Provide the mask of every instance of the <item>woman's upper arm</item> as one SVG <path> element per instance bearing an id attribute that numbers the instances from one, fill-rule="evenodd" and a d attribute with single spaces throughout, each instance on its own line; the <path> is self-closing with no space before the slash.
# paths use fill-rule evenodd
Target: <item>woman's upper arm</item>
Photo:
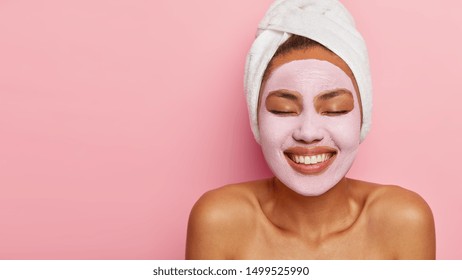
<path id="1" fill-rule="evenodd" d="M 220 224 L 224 214 L 219 207 L 217 207 L 214 197 L 209 194 L 205 194 L 198 200 L 192 209 L 189 217 L 186 246 L 186 259 L 224 259 L 225 257 L 224 252 L 225 250 L 222 238 L 220 234 L 221 228 Z"/>
<path id="2" fill-rule="evenodd" d="M 253 224 L 252 216 L 253 210 L 248 197 L 242 188 L 223 187 L 204 194 L 196 203 L 191 211 L 189 220 L 186 247 L 186 259 L 230 259 L 234 258 L 238 251 L 243 248 Z"/>
<path id="3" fill-rule="evenodd" d="M 401 218 L 402 228 L 403 228 L 399 235 L 399 244 L 398 259 L 436 259 L 436 248 L 434 219 L 430 208 L 422 198 L 421 201 L 416 201 L 405 209 Z"/>
<path id="4" fill-rule="evenodd" d="M 382 231 L 386 232 L 388 243 L 394 253 L 394 258 L 399 259 L 435 259 L 436 252 L 435 229 L 433 215 L 431 210 L 427 203 L 416 193 L 401 188 L 394 191 L 389 192 L 381 210 L 387 221 L 383 223 L 384 227 Z"/>

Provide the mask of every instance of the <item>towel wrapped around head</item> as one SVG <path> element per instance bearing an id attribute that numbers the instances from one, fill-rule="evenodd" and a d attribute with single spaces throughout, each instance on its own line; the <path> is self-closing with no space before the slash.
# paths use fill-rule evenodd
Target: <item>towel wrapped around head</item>
<path id="1" fill-rule="evenodd" d="M 356 80 L 361 98 L 363 115 L 361 131 L 361 141 L 363 141 L 370 129 L 372 108 L 372 87 L 367 50 L 364 40 L 355 27 L 353 18 L 342 4 L 336 0 L 276 0 L 270 7 L 259 25 L 256 38 L 248 54 L 246 63 L 244 85 L 246 93 L 251 126 L 256 142 L 260 141 L 257 116 L 257 112 L 260 89 L 264 73 L 268 65 L 278 48 L 282 44 L 293 34 L 311 39 L 323 45 L 342 58 L 352 71 Z"/>

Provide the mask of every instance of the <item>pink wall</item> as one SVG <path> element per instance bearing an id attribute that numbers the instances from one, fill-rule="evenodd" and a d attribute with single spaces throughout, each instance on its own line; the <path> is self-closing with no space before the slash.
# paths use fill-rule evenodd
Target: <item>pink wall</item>
<path id="1" fill-rule="evenodd" d="M 242 85 L 244 58 L 254 36 L 256 25 L 272 0 L 250 1 L 246 0 L 220 1 L 71 0 L 0 1 L 0 259 L 183 259 L 187 218 L 192 205 L 204 191 L 229 183 L 261 178 L 270 175 L 249 128 Z M 374 125 L 350 174 L 354 178 L 401 185 L 421 194 L 433 208 L 437 229 L 437 256 L 441 259 L 462 259 L 462 212 L 462 174 L 458 159 L 462 157 L 461 109 L 462 19 L 459 15 L 462 4 L 457 0 L 428 1 L 372 0 L 344 0 L 369 44 L 375 93 Z"/>

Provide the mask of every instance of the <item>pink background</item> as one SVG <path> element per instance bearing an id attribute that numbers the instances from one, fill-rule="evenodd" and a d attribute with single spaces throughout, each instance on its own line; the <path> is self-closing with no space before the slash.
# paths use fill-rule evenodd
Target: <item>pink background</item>
<path id="1" fill-rule="evenodd" d="M 242 83 L 245 55 L 252 41 L 257 24 L 272 0 L 249 1 L 245 0 L 223 1 L 210 0 L 180 1 L 158 0 L 45 0 L 41 1 L 3 0 L 0 4 L 0 259 L 183 259 L 187 219 L 193 204 L 204 191 L 230 183 L 262 178 L 270 175 L 249 128 Z M 462 202 L 462 172 L 459 160 L 462 156 L 461 109 L 462 22 L 460 1 L 345 0 L 369 46 L 375 94 L 374 99 L 373 127 L 350 173 L 351 177 L 382 183 L 398 184 L 417 192 L 425 198 L 433 210 L 437 229 L 437 257 L 441 259 L 462 259 Z"/>

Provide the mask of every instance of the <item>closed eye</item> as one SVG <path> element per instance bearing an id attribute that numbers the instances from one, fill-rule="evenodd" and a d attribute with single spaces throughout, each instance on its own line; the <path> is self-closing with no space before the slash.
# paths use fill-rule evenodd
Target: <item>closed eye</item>
<path id="1" fill-rule="evenodd" d="M 328 111 L 322 112 L 322 115 L 331 116 L 337 116 L 346 114 L 350 112 L 350 110 L 340 110 L 338 111 Z"/>
<path id="2" fill-rule="evenodd" d="M 326 116 L 339 116 L 347 114 L 354 109 L 354 100 L 353 96 L 351 92 L 345 89 L 335 89 L 335 90 L 324 92 L 320 94 L 314 98 L 314 103 L 316 111 L 321 115 Z"/>
<path id="3" fill-rule="evenodd" d="M 283 111 L 273 110 L 269 110 L 269 112 L 270 112 L 277 115 L 291 115 L 293 114 L 294 115 L 298 113 L 291 111 Z"/>
<path id="4" fill-rule="evenodd" d="M 267 111 L 275 115 L 282 116 L 280 117 L 298 115 L 303 110 L 302 97 L 299 92 L 294 92 L 286 90 L 277 90 L 269 93 L 268 97 L 266 99 L 265 103 Z"/>

